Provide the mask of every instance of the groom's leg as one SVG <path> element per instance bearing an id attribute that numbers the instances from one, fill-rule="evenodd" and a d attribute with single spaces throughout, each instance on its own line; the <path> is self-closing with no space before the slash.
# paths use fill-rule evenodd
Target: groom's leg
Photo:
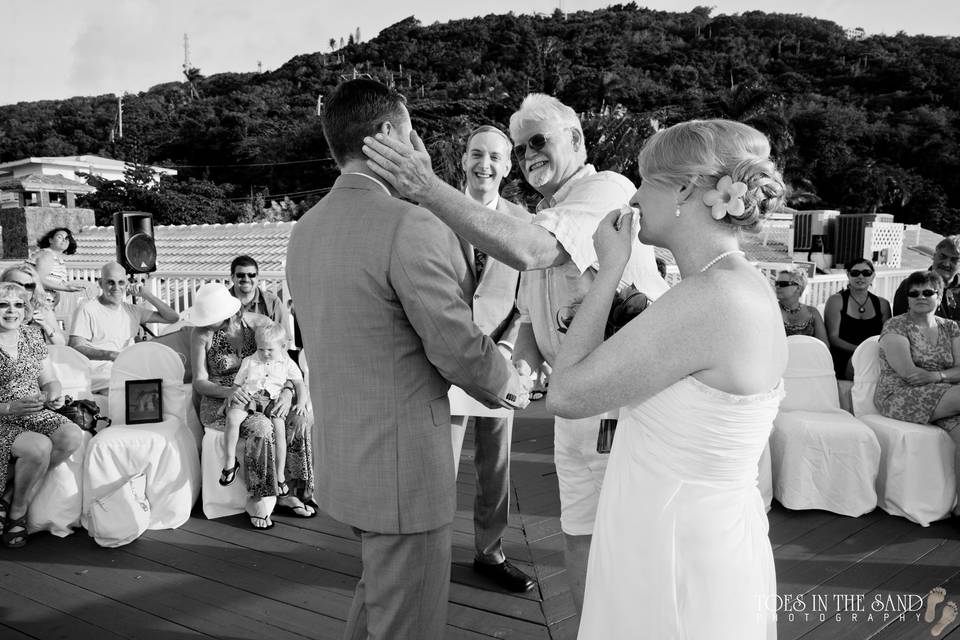
<path id="1" fill-rule="evenodd" d="M 445 633 L 447 607 L 449 594 L 452 530 L 452 523 L 427 532 L 411 534 L 384 534 L 369 532 L 361 532 L 363 572 L 355 593 L 348 620 L 344 640 L 367 638 L 373 640 L 391 640 L 399 638 L 416 638 L 426 640 L 443 640 Z"/>

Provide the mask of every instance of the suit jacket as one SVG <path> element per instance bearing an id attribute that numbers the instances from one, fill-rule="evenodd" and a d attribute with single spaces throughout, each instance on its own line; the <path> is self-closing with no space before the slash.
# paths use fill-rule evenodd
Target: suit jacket
<path id="1" fill-rule="evenodd" d="M 315 414 L 314 437 L 316 492 L 321 508 L 335 518 L 363 530 L 385 533 L 412 533 L 435 529 L 454 520 L 455 498 L 448 391 L 451 382 L 492 406 L 505 391 L 513 372 L 494 344 L 473 323 L 464 290 L 473 276 L 453 232 L 428 211 L 392 196 L 370 178 L 350 174 L 339 177 L 331 191 L 296 224 L 287 251 L 287 278 L 296 307 L 311 374 L 310 385 Z"/>
<path id="2" fill-rule="evenodd" d="M 486 335 L 492 335 L 497 328 L 504 327 L 498 340 L 514 345 L 519 328 L 519 316 L 515 313 L 513 318 L 508 318 L 515 307 L 519 272 L 488 255 L 481 277 L 473 293 L 472 309 L 474 321 Z M 529 222 L 533 217 L 524 208 L 501 197 L 496 210 Z M 509 319 L 509 324 L 503 325 Z"/>

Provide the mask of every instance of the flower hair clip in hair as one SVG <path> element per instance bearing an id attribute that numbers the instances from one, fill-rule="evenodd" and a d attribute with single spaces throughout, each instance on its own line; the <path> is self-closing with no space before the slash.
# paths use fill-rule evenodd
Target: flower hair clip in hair
<path id="1" fill-rule="evenodd" d="M 703 196 L 703 202 L 712 209 L 711 216 L 717 220 L 721 220 L 728 214 L 735 216 L 741 216 L 745 209 L 743 199 L 742 199 L 747 190 L 747 185 L 742 182 L 734 182 L 730 176 L 726 175 L 718 179 L 717 188 L 706 192 Z"/>

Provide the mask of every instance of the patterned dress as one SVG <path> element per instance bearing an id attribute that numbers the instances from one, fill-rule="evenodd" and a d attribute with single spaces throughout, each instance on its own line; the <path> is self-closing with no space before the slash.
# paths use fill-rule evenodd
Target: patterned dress
<path id="1" fill-rule="evenodd" d="M 951 388 L 952 384 L 945 382 L 936 382 L 915 386 L 909 385 L 888 363 L 885 353 L 881 349 L 880 354 L 881 371 L 874 398 L 875 405 L 882 415 L 899 420 L 922 424 L 929 423 L 934 410 L 944 394 Z M 931 344 L 917 325 L 909 321 L 907 313 L 893 318 L 884 325 L 881 337 L 891 333 L 904 336 L 909 340 L 911 359 L 916 366 L 929 371 L 937 371 L 954 366 L 952 340 L 960 336 L 960 326 L 956 321 L 935 317 L 938 328 L 938 340 Z"/>
<path id="2" fill-rule="evenodd" d="M 784 325 L 786 336 L 799 335 L 814 336 L 816 327 L 812 313 L 808 310 L 807 318 L 803 320 L 790 319 L 784 318 Z"/>
<path id="3" fill-rule="evenodd" d="M 275 447 L 272 422 L 263 413 L 254 413 L 244 420 L 240 428 L 240 455 L 249 494 L 255 498 L 277 495 L 277 481 L 275 471 Z M 231 386 L 243 358 L 257 352 L 254 329 L 243 322 L 241 326 L 242 342 L 239 352 L 234 349 L 225 330 L 214 331 L 207 353 L 206 362 L 210 382 L 226 386 Z M 313 499 L 313 467 L 309 433 L 308 429 L 299 429 L 300 434 L 288 444 L 285 475 L 292 492 L 306 500 Z M 225 418 L 220 411 L 225 399 L 203 396 L 200 403 L 199 418 L 204 427 L 220 430 L 225 429 Z M 288 431 L 304 419 L 290 412 L 287 419 Z"/>
<path id="4" fill-rule="evenodd" d="M 5 350 L 0 349 L 0 403 L 6 403 L 42 393 L 37 382 L 43 360 L 47 357 L 48 352 L 40 331 L 32 327 L 21 327 L 19 331 L 18 346 L 18 358 L 12 359 Z M 0 495 L 4 494 L 14 440 L 22 433 L 28 431 L 50 436 L 64 424 L 71 424 L 67 418 L 51 410 L 44 409 L 37 413 L 20 416 L 0 416 Z"/>

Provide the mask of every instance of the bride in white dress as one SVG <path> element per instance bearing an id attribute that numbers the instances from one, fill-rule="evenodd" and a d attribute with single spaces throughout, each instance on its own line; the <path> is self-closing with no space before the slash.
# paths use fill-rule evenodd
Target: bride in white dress
<path id="1" fill-rule="evenodd" d="M 783 323 L 770 284 L 739 250 L 739 231 L 754 229 L 765 213 L 780 207 L 784 188 L 781 176 L 769 158 L 769 142 L 760 132 L 737 122 L 714 120 L 682 123 L 654 134 L 638 156 L 642 185 L 630 202 L 640 213 L 609 215 L 593 236 L 601 267 L 565 338 L 551 377 L 548 407 L 564 417 L 585 417 L 622 406 L 595 524 L 579 638 L 590 640 L 646 638 L 653 640 L 754 640 L 776 638 L 774 598 L 776 583 L 766 515 L 757 485 L 758 463 L 782 394 L 781 376 L 788 358 Z M 619 278 L 629 255 L 630 236 L 639 231 L 639 240 L 671 250 L 683 280 L 610 339 L 603 343 L 604 325 Z"/>

